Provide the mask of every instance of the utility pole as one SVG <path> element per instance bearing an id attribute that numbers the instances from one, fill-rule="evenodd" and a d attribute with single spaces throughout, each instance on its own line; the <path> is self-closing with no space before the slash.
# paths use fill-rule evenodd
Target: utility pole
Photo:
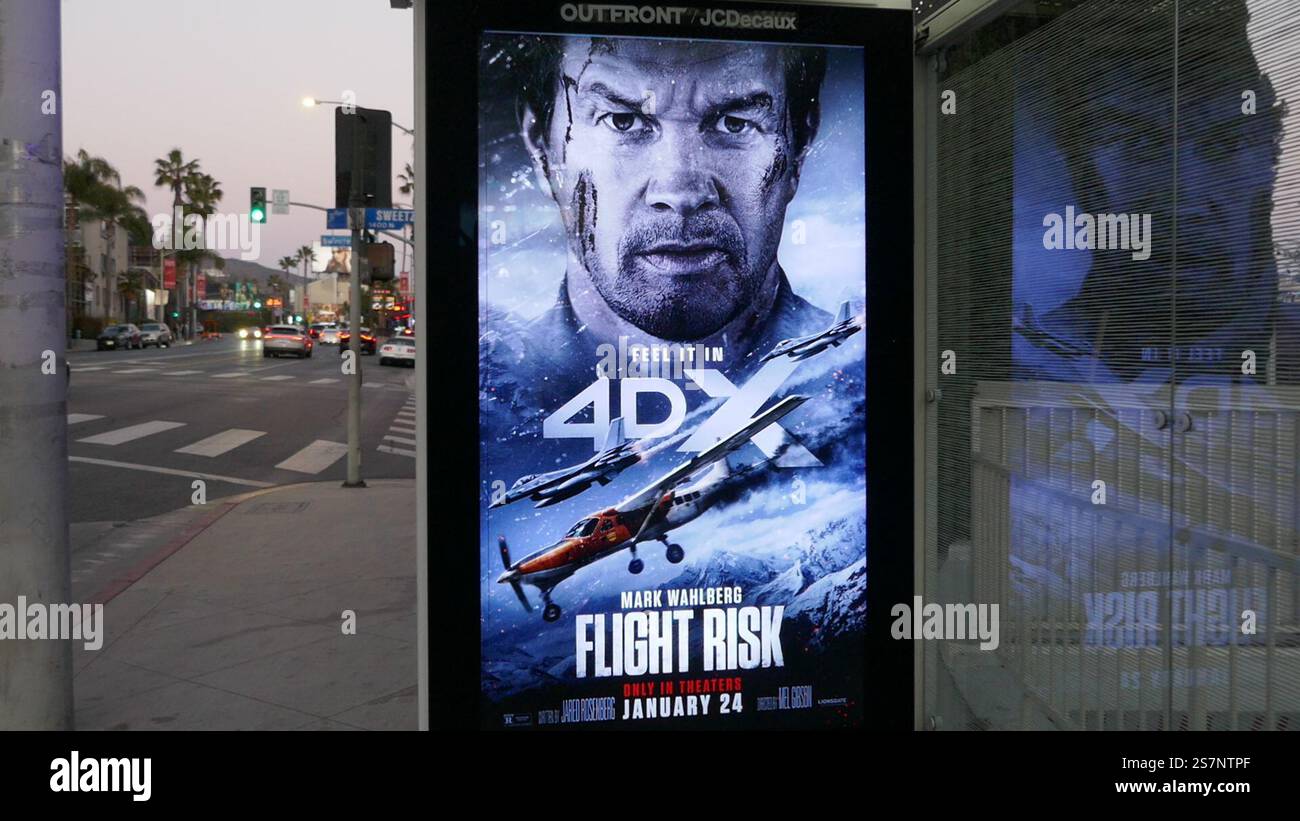
<path id="1" fill-rule="evenodd" d="M 23 596 L 29 605 L 71 604 L 67 496 L 66 270 L 64 261 L 60 4 L 43 0 L 0 0 L 0 189 L 0 461 L 0 602 L 16 607 Z M 73 729 L 72 644 L 67 639 L 0 640 L 0 729 Z"/>
<path id="2" fill-rule="evenodd" d="M 352 120 L 352 162 L 348 208 L 351 233 L 351 262 L 349 321 L 350 328 L 349 343 L 353 358 L 353 371 L 348 380 L 347 434 L 348 438 L 347 475 L 344 487 L 366 487 L 360 473 L 361 451 L 360 444 L 362 375 L 361 370 L 361 291 L 360 284 L 363 250 L 362 233 L 365 222 L 365 202 L 362 190 L 362 172 L 365 162 L 365 143 L 360 111 L 354 111 L 350 116 Z"/>

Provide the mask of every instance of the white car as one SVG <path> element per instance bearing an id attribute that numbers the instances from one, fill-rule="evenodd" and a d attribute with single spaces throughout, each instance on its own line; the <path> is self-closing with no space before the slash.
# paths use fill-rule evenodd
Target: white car
<path id="1" fill-rule="evenodd" d="M 416 346 L 414 337 L 406 336 L 399 336 L 388 339 L 381 345 L 378 353 L 380 365 L 397 364 L 409 364 L 414 368 L 416 356 Z"/>
<path id="2" fill-rule="evenodd" d="M 337 345 L 339 342 L 340 329 L 338 325 L 332 324 L 327 324 L 322 326 L 319 330 L 318 342 L 321 344 Z"/>

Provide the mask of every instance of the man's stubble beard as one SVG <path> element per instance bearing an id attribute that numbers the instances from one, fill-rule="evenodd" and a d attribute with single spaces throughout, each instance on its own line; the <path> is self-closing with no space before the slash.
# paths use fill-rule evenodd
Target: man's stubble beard
<path id="1" fill-rule="evenodd" d="M 591 243 L 584 243 L 581 235 L 571 235 L 571 247 L 604 303 L 621 319 L 660 339 L 681 342 L 703 339 L 717 333 L 756 301 L 773 260 L 779 235 L 768 241 L 756 259 L 760 268 L 754 268 L 742 234 L 733 221 L 717 212 L 709 211 L 686 220 L 649 218 L 624 231 L 618 242 L 616 275 L 611 276 Z M 707 277 L 655 273 L 639 254 L 661 241 L 697 242 L 706 240 L 722 249 L 726 259 Z"/>

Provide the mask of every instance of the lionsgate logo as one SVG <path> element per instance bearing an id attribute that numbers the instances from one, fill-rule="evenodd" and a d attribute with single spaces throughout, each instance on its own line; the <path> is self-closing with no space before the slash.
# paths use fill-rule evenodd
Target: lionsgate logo
<path id="1" fill-rule="evenodd" d="M 1095 215 L 1082 212 L 1076 214 L 1074 206 L 1068 205 L 1063 216 L 1053 211 L 1045 215 L 1043 222 L 1045 229 L 1042 244 L 1048 250 L 1129 250 L 1133 260 L 1147 260 L 1151 253 L 1152 215 L 1148 213 L 1117 214 L 1101 213 Z"/>
<path id="2" fill-rule="evenodd" d="M 239 251 L 241 260 L 256 260 L 260 255 L 260 236 L 261 224 L 253 222 L 248 213 L 216 213 L 205 216 L 193 213 L 185 213 L 182 207 L 175 207 L 172 214 L 162 213 L 154 215 L 150 222 L 153 228 L 152 245 L 157 250 L 194 250 Z"/>

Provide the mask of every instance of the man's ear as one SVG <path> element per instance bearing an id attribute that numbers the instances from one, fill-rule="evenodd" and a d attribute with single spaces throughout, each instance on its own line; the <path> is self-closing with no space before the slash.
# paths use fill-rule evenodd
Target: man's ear
<path id="1" fill-rule="evenodd" d="M 521 137 L 529 153 L 539 188 L 554 199 L 556 193 L 552 190 L 550 174 L 552 167 L 547 151 L 547 136 L 532 108 L 525 104 L 521 110 L 520 123 Z"/>

